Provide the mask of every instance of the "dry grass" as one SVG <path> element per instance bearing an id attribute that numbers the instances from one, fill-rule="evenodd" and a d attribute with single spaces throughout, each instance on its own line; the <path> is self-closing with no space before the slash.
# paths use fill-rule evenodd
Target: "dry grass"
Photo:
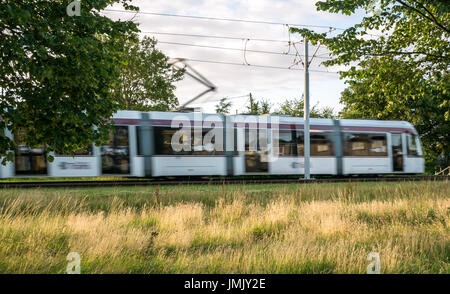
<path id="1" fill-rule="evenodd" d="M 365 273 L 368 263 L 365 258 L 370 251 L 380 252 L 382 273 L 450 273 L 449 219 L 450 209 L 449 182 L 423 182 L 418 183 L 376 183 L 346 184 L 230 186 L 223 192 L 221 187 L 182 187 L 158 189 L 143 188 L 133 191 L 115 190 L 106 195 L 100 190 L 83 190 L 72 192 L 65 190 L 12 190 L 0 192 L 0 273 L 64 273 L 67 265 L 66 255 L 73 251 L 81 254 L 81 273 Z"/>

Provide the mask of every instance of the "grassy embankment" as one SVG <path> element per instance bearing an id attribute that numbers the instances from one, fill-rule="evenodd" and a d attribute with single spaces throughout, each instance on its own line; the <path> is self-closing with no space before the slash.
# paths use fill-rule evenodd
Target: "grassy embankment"
<path id="1" fill-rule="evenodd" d="M 364 273 L 369 262 L 365 259 L 370 251 L 378 252 L 381 257 L 381 272 L 386 273 L 450 273 L 450 244 L 449 233 L 450 211 L 449 182 L 388 183 L 256 185 L 138 187 L 73 189 L 0 190 L 0 273 L 65 273 L 67 262 L 66 257 L 69 252 L 78 252 L 81 256 L 81 273 Z"/>

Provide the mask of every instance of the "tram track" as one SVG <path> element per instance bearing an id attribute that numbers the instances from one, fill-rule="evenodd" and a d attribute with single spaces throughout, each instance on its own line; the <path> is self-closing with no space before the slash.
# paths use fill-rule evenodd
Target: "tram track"
<path id="1" fill-rule="evenodd" d="M 301 184 L 318 183 L 367 182 L 395 182 L 418 181 L 446 181 L 450 179 L 450 176 L 406 176 L 402 177 L 366 177 L 320 178 L 307 180 L 299 178 L 271 178 L 255 179 L 198 179 L 188 180 L 184 179 L 176 180 L 145 180 L 101 181 L 53 181 L 31 182 L 0 182 L 0 189 L 15 189 L 38 188 L 73 188 L 110 187 L 133 186 L 159 186 L 182 185 L 219 185 L 242 184 L 285 184 L 294 183 Z"/>

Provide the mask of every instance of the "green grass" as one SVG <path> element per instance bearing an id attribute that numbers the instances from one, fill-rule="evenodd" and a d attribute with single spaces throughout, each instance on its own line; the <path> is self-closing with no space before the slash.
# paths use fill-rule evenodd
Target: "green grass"
<path id="1" fill-rule="evenodd" d="M 380 252 L 382 273 L 450 273 L 450 245 L 449 232 L 450 202 L 448 181 L 432 182 L 292 184 L 206 186 L 208 185 L 91 188 L 5 189 L 0 192 L 0 273 L 64 273 L 67 265 L 66 257 L 69 252 L 78 252 L 81 256 L 81 273 L 365 273 L 368 262 L 365 257 L 372 251 Z"/>

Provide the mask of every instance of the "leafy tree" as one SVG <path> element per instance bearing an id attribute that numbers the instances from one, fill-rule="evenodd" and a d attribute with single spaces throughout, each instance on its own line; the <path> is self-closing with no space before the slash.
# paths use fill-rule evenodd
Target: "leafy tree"
<path id="1" fill-rule="evenodd" d="M 259 101 L 259 110 L 260 114 L 270 114 L 271 112 L 272 105 L 266 100 L 263 100 Z"/>
<path id="2" fill-rule="evenodd" d="M 216 113 L 223 114 L 229 114 L 232 104 L 231 102 L 227 102 L 227 98 L 225 97 L 221 99 L 220 99 L 219 103 L 215 106 L 216 112 Z"/>
<path id="3" fill-rule="evenodd" d="M 178 100 L 174 93 L 175 87 L 173 83 L 182 79 L 184 70 L 178 70 L 172 67 L 168 62 L 169 58 L 156 48 L 157 40 L 145 36 L 142 41 L 132 40 L 126 44 L 126 61 L 123 66 L 121 72 L 119 82 L 114 90 L 114 97 L 123 104 L 125 109 L 147 111 L 153 110 L 158 111 L 167 111 L 175 108 L 178 104 Z"/>
<path id="4" fill-rule="evenodd" d="M 449 132 L 450 128 L 449 69 L 450 35 L 450 2 L 438 0 L 431 1 L 413 0 L 378 0 L 377 11 L 373 14 L 374 0 L 348 1 L 328 0 L 315 3 L 319 10 L 350 15 L 363 8 L 367 13 L 361 22 L 332 37 L 325 33 L 318 33 L 305 29 L 291 29 L 307 37 L 314 44 L 320 43 L 328 47 L 334 59 L 323 62 L 325 66 L 342 65 L 350 66 L 349 70 L 341 73 L 341 78 L 345 78 L 349 86 L 342 94 L 340 101 L 346 105 L 341 115 L 345 117 L 407 120 L 413 123 L 422 137 L 428 169 L 432 167 L 437 158 L 441 158 L 441 165 L 449 165 L 450 143 Z M 372 31 L 377 31 L 383 35 L 374 35 Z"/>
<path id="5" fill-rule="evenodd" d="M 321 109 L 317 117 L 320 118 L 338 119 L 339 117 L 339 116 L 335 114 L 334 109 L 335 108 L 328 106 L 326 106 Z"/>
<path id="6" fill-rule="evenodd" d="M 99 0 L 81 1 L 81 16 L 68 16 L 66 8 L 70 1 L 54 0 L 43 1 L 25 0 L 2 0 L 0 4 L 0 88 L 2 89 L 0 101 L 0 156 L 7 156 L 7 160 L 13 160 L 14 154 L 7 151 L 16 149 L 15 143 L 2 131 L 6 128 L 14 134 L 23 129 L 26 134 L 24 141 L 31 147 L 46 145 L 46 150 L 72 155 L 76 150 L 94 142 L 98 144 L 107 139 L 110 123 L 107 119 L 120 107 L 111 90 L 117 83 L 125 53 L 123 49 L 128 40 L 136 38 L 137 25 L 130 21 L 115 21 L 102 15 L 98 12 L 115 3 L 121 3 L 127 10 L 138 10 L 129 4 L 130 0 Z"/>
<path id="7" fill-rule="evenodd" d="M 288 99 L 284 101 L 284 102 L 280 104 L 280 108 L 276 112 L 277 114 L 294 116 L 295 117 L 304 117 L 304 100 L 303 96 L 298 99 Z M 310 118 L 330 118 L 334 119 L 337 117 L 334 113 L 333 108 L 329 107 L 325 107 L 320 109 L 317 103 L 316 105 L 312 106 L 310 110 Z"/>
<path id="8" fill-rule="evenodd" d="M 344 118 L 359 118 L 363 117 L 381 119 L 406 120 L 413 123 L 421 136 L 428 168 L 433 170 L 438 166 L 449 166 L 448 156 L 450 152 L 450 120 L 448 116 L 450 108 L 449 98 L 450 86 L 449 76 L 428 78 L 421 70 L 412 70 L 405 62 L 394 59 L 374 58 L 364 62 L 361 71 L 362 77 L 358 79 L 352 79 L 348 81 L 350 86 L 342 92 L 341 101 L 345 106 L 341 114 Z M 444 90 L 438 90 L 442 87 L 435 83 L 445 83 Z M 380 87 L 384 91 L 379 91 Z"/>
<path id="9" fill-rule="evenodd" d="M 246 114 L 258 115 L 269 114 L 270 114 L 271 110 L 271 105 L 267 100 L 255 101 L 251 97 L 250 103 L 247 108 L 247 110 Z"/>

